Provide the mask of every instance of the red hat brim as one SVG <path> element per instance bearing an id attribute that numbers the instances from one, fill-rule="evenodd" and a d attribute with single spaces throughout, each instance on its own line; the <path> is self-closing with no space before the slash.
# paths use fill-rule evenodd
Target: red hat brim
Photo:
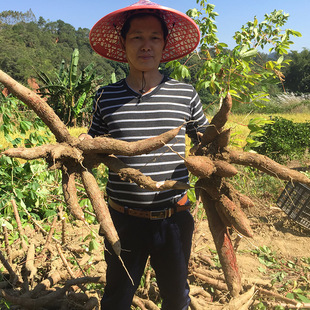
<path id="1" fill-rule="evenodd" d="M 126 19 L 130 13 L 143 11 L 152 12 L 157 12 L 164 20 L 168 29 L 168 35 L 166 45 L 162 57 L 161 62 L 166 62 L 181 58 L 195 50 L 199 43 L 200 39 L 200 33 L 199 28 L 193 20 L 185 14 L 176 10 L 162 6 L 147 0 L 140 0 L 140 1 L 130 6 L 112 12 L 100 19 L 91 29 L 89 37 L 91 46 L 96 53 L 108 59 L 120 62 L 127 62 L 126 54 L 120 43 L 120 32 Z"/>

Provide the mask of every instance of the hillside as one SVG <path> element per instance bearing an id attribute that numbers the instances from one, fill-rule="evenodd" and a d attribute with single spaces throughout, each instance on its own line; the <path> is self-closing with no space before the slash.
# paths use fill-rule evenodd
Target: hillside
<path id="1" fill-rule="evenodd" d="M 53 76 L 63 60 L 68 64 L 72 53 L 75 48 L 79 49 L 80 55 L 80 59 L 79 68 L 84 68 L 91 63 L 95 63 L 98 75 L 105 74 L 108 78 L 114 70 L 118 78 L 124 76 L 124 71 L 126 67 L 104 59 L 92 51 L 88 41 L 89 29 L 83 28 L 76 29 L 69 24 L 61 20 L 50 22 L 45 21 L 41 16 L 37 22 L 35 17 L 29 18 L 22 18 L 26 13 L 16 12 L 2 12 L 0 15 L 0 40 L 1 44 L 0 53 L 0 68 L 7 73 L 20 82 L 26 82 L 29 77 L 36 77 L 36 71 L 42 71 L 51 76 Z"/>

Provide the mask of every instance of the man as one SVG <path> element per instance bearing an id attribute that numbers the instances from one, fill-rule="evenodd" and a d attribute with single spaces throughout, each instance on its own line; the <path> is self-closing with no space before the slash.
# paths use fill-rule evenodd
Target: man
<path id="1" fill-rule="evenodd" d="M 199 98 L 193 87 L 162 75 L 158 68 L 160 63 L 183 57 L 197 47 L 200 37 L 198 27 L 186 14 L 143 0 L 135 4 L 111 13 L 99 20 L 90 32 L 90 41 L 93 49 L 99 54 L 109 59 L 129 63 L 129 72 L 128 77 L 114 84 L 103 87 L 97 91 L 94 102 L 94 116 L 88 133 L 91 137 L 105 135 L 130 142 L 155 136 L 186 123 L 175 138 L 169 144 L 149 154 L 129 157 L 117 156 L 129 166 L 138 169 L 158 183 L 169 179 L 188 182 L 188 172 L 183 161 L 175 152 L 185 157 L 185 133 L 197 141 L 197 132 L 203 132 L 208 122 L 205 118 Z M 122 181 L 117 174 L 110 171 L 107 191 L 111 215 L 122 245 L 121 256 L 133 280 L 134 286 L 108 243 L 105 255 L 107 264 L 106 285 L 100 307 L 105 310 L 129 310 L 133 296 L 140 282 L 148 256 L 155 271 L 162 299 L 162 310 L 187 310 L 190 301 L 187 280 L 187 270 L 194 224 L 189 209 L 189 204 L 185 190 L 170 190 L 155 192 L 142 189 L 134 183 Z"/>

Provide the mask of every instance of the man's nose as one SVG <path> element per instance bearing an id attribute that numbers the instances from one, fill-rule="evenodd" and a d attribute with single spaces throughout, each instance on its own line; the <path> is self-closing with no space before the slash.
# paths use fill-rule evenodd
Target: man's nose
<path id="1" fill-rule="evenodd" d="M 151 45 L 150 40 L 145 40 L 144 39 L 143 44 L 141 48 L 143 51 L 147 51 L 151 50 Z"/>

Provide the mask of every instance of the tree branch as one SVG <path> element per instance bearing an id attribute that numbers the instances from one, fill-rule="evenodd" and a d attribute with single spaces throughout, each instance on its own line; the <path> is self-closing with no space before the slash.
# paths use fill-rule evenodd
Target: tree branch
<path id="1" fill-rule="evenodd" d="M 278 163 L 274 161 L 268 157 L 257 153 L 250 153 L 239 151 L 231 150 L 227 150 L 222 154 L 218 156 L 222 158 L 220 159 L 226 160 L 232 163 L 237 164 L 254 167 L 267 174 L 280 179 L 287 181 L 296 181 L 304 184 L 310 186 L 310 179 L 305 175 L 295 170 L 289 168 Z"/>

